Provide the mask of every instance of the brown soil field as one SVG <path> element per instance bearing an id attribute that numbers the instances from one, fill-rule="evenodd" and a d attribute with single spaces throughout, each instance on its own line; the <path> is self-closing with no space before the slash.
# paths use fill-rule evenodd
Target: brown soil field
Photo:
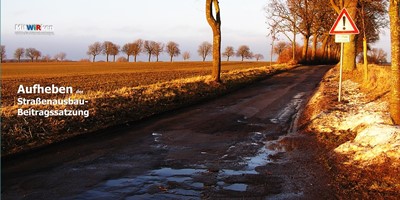
<path id="1" fill-rule="evenodd" d="M 143 62 L 131 63 L 112 63 L 100 62 L 96 63 L 80 62 L 63 62 L 35 63 L 6 63 L 2 64 L 2 87 L 1 94 L 3 106 L 14 105 L 19 84 L 29 86 L 35 84 L 40 84 L 43 86 L 54 84 L 58 86 L 70 86 L 85 92 L 96 91 L 102 91 L 104 92 L 111 91 L 125 87 L 134 87 L 158 83 L 183 78 L 187 78 L 211 74 L 212 62 L 155 62 L 147 63 Z M 244 69 L 253 67 L 268 66 L 270 62 L 222 62 L 222 72 L 233 70 Z M 42 98 L 50 98 L 50 95 L 41 95 Z M 24 97 L 35 97 L 35 95 L 24 95 Z"/>

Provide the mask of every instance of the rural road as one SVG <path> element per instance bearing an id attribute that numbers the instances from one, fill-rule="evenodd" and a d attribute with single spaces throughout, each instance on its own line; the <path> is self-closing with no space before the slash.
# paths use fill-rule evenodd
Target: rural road
<path id="1" fill-rule="evenodd" d="M 70 141 L 17 157 L 2 160 L 2 200 L 18 199 L 155 199 L 335 199 L 329 185 L 329 179 L 324 170 L 316 162 L 315 144 L 306 136 L 296 133 L 296 116 L 313 92 L 330 66 L 302 66 L 282 73 L 218 99 L 153 118 L 135 125 L 109 129 L 104 132 Z"/>

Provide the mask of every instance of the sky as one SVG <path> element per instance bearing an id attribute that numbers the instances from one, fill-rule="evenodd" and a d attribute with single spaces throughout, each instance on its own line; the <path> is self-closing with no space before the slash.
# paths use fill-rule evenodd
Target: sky
<path id="1" fill-rule="evenodd" d="M 86 53 L 89 45 L 97 41 L 101 42 L 110 41 L 121 46 L 138 39 L 149 40 L 166 43 L 172 40 L 180 45 L 181 52 L 187 51 L 191 52 L 191 60 L 200 60 L 197 51 L 198 45 L 204 41 L 212 42 L 212 32 L 205 18 L 205 0 L 80 0 L 1 0 L 1 43 L 6 46 L 7 58 L 11 58 L 15 49 L 20 47 L 25 48 L 33 47 L 41 51 L 43 55 L 54 55 L 60 52 L 65 52 L 69 60 L 78 60 L 90 57 Z M 241 45 L 248 45 L 253 53 L 261 53 L 268 61 L 270 56 L 271 42 L 267 36 L 268 30 L 266 15 L 264 8 L 269 0 L 220 0 L 222 26 L 222 49 L 229 45 L 236 49 Z M 39 24 L 54 25 L 54 35 L 15 35 L 15 24 Z M 387 30 L 384 39 L 375 45 L 387 48 L 389 32 Z M 164 61 L 168 61 L 168 55 L 165 53 L 159 58 Z M 147 61 L 145 54 L 139 57 L 139 61 Z M 105 60 L 105 55 L 97 56 L 97 60 Z M 389 54 L 391 49 L 385 49 Z M 181 56 L 175 60 L 182 60 Z"/>

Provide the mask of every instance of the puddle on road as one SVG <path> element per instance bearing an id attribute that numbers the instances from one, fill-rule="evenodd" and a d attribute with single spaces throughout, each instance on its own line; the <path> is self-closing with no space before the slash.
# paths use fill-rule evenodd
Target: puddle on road
<path id="1" fill-rule="evenodd" d="M 204 191 L 225 191 L 246 192 L 249 187 L 252 183 L 244 182 L 243 177 L 260 174 L 255 170 L 259 166 L 264 166 L 269 163 L 272 162 L 269 157 L 282 151 L 276 148 L 270 147 L 273 141 L 263 141 L 266 135 L 260 132 L 250 133 L 250 139 L 248 145 L 252 145 L 256 148 L 260 148 L 256 154 L 252 156 L 242 158 L 242 166 L 241 170 L 225 169 L 210 170 L 204 166 L 198 166 L 198 168 L 188 168 L 176 169 L 168 167 L 152 170 L 143 175 L 134 177 L 126 177 L 107 181 L 103 184 L 77 197 L 79 199 L 91 199 L 99 197 L 105 197 L 115 199 L 123 198 L 130 199 L 180 199 L 184 198 L 191 199 L 200 199 Z M 227 153 L 237 148 L 241 148 L 240 143 L 236 146 L 232 146 L 227 151 Z M 153 134 L 154 137 L 161 137 L 161 134 Z M 160 138 L 154 139 L 160 142 Z M 228 162 L 237 162 L 232 160 Z"/>
<path id="2" fill-rule="evenodd" d="M 236 191 L 241 192 L 243 192 L 247 190 L 248 185 L 247 184 L 235 183 L 237 184 L 233 184 L 223 187 L 223 189 L 228 190 Z"/>
<path id="3" fill-rule="evenodd" d="M 247 141 L 230 146 L 226 151 L 225 155 L 221 156 L 219 160 L 225 163 L 234 163 L 239 164 L 240 170 L 234 169 L 229 169 L 219 168 L 211 170 L 204 166 L 198 166 L 191 168 L 186 168 L 176 169 L 168 167 L 156 169 L 150 171 L 143 175 L 134 177 L 126 177 L 107 181 L 103 184 L 77 197 L 79 199 L 91 199 L 101 197 L 105 197 L 115 199 L 201 199 L 205 191 L 212 191 L 211 194 L 220 191 L 248 192 L 250 187 L 260 185 L 260 183 L 253 182 L 254 176 L 262 175 L 256 169 L 269 163 L 277 163 L 276 159 L 280 153 L 287 152 L 278 142 L 285 136 L 282 136 L 275 140 L 269 140 L 265 139 L 272 133 L 264 132 L 250 132 Z M 303 101 L 304 93 L 298 93 L 286 107 L 279 112 L 276 118 L 271 119 L 271 123 L 280 124 L 288 122 L 298 111 Z M 163 144 L 163 134 L 155 132 L 152 134 L 155 145 L 153 147 L 157 149 L 166 149 L 171 148 Z M 236 158 L 244 148 L 258 149 L 254 155 L 241 158 L 240 161 Z M 262 124 L 250 124 L 242 120 L 236 122 L 246 124 L 250 126 L 257 126 L 262 127 L 266 125 Z M 205 152 L 198 152 L 201 154 L 208 154 Z M 285 196 L 276 196 L 280 198 Z"/>

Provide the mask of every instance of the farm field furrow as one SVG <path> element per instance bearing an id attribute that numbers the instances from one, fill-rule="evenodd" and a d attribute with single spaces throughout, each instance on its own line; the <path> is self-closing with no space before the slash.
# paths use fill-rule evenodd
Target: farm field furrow
<path id="1" fill-rule="evenodd" d="M 113 91 L 125 87 L 134 87 L 169 81 L 176 79 L 193 77 L 207 75 L 211 73 L 211 62 L 183 62 L 165 63 L 161 62 L 157 63 L 93 63 L 69 62 L 67 63 L 8 63 L 2 65 L 2 105 L 7 106 L 14 105 L 19 85 L 23 85 L 30 86 L 35 84 L 39 84 L 44 86 L 54 84 L 60 86 L 70 86 L 76 89 L 86 92 L 100 91 L 104 92 Z M 269 64 L 265 62 L 223 62 L 222 69 L 224 71 L 239 69 L 244 69 L 254 67 L 265 66 Z M 37 98 L 35 94 L 24 95 L 25 98 Z M 50 98 L 53 96 L 40 94 L 40 98 Z M 57 98 L 63 97 L 58 94 Z"/>

